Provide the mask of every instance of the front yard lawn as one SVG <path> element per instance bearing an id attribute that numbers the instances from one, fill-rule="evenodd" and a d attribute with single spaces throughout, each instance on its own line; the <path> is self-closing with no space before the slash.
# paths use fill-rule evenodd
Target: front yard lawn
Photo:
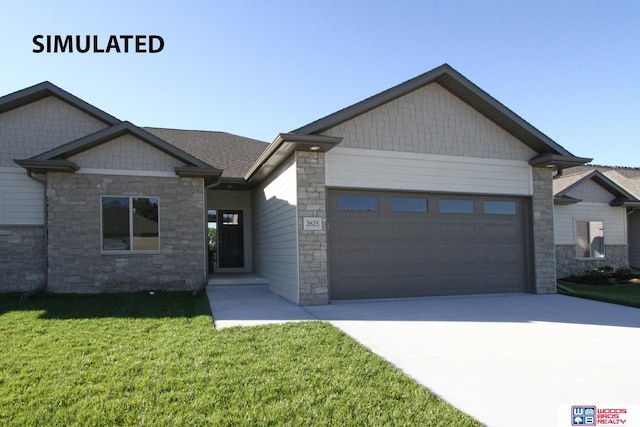
<path id="1" fill-rule="evenodd" d="M 48 296 L 22 300 L 16 295 L 0 295 L 0 426 L 48 425 L 87 426 L 330 425 L 476 426 L 480 424 L 435 396 L 328 323 L 313 322 L 246 328 L 214 329 L 206 296 L 193 297 L 189 294 L 156 293 L 128 295 Z"/>
<path id="2" fill-rule="evenodd" d="M 590 299 L 623 305 L 640 308 L 640 284 L 599 285 L 592 285 L 578 284 L 562 281 L 558 283 L 575 292 L 567 292 L 559 287 L 557 292 L 567 295 Z"/>

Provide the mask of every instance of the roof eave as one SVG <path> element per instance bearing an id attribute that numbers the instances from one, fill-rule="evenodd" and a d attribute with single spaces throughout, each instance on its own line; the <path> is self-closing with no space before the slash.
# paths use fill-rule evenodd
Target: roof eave
<path id="1" fill-rule="evenodd" d="M 80 169 L 78 165 L 71 161 L 62 159 L 50 160 L 39 160 L 28 159 L 24 160 L 13 160 L 16 164 L 31 172 L 39 173 L 56 172 L 63 172 L 74 173 Z"/>
<path id="2" fill-rule="evenodd" d="M 259 182 L 267 176 L 280 165 L 293 153 L 297 151 L 306 151 L 323 153 L 328 151 L 342 141 L 342 137 L 333 137 L 318 135 L 302 135 L 294 133 L 281 133 L 276 138 L 251 167 L 244 177 L 247 182 L 252 183 Z"/>
<path id="3" fill-rule="evenodd" d="M 437 83 L 500 127 L 539 153 L 550 152 L 561 156 L 574 157 L 571 153 L 505 106 L 446 63 L 421 75 L 313 122 L 293 131 L 300 134 L 318 134 L 378 107 L 432 83 Z"/>
<path id="4" fill-rule="evenodd" d="M 53 96 L 63 101 L 68 103 L 76 108 L 108 125 L 113 125 L 121 122 L 119 119 L 94 106 L 49 82 L 46 81 L 25 89 L 0 97 L 0 114 L 7 111 L 35 102 L 50 96 Z"/>
<path id="5" fill-rule="evenodd" d="M 540 168 L 548 168 L 554 170 L 559 170 L 583 165 L 592 161 L 593 159 L 589 158 L 585 158 L 568 155 L 563 155 L 546 152 L 541 154 L 540 154 L 529 160 L 529 166 Z"/>

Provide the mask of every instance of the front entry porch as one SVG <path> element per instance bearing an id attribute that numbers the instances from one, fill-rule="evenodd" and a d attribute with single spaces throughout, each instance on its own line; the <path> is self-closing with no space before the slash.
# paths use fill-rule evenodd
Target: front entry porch
<path id="1" fill-rule="evenodd" d="M 268 285 L 267 279 L 256 274 L 252 273 L 215 273 L 209 275 L 207 286 L 222 286 L 245 285 Z"/>

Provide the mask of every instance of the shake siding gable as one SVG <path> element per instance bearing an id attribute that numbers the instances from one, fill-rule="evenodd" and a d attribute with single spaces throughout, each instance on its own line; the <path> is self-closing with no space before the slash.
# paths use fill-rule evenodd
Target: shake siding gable
<path id="1" fill-rule="evenodd" d="M 592 180 L 586 180 L 586 181 L 571 189 L 565 193 L 565 195 L 587 202 L 603 203 L 608 205 L 616 196 L 612 194 Z"/>
<path id="2" fill-rule="evenodd" d="M 107 142 L 96 147 L 71 157 L 68 159 L 80 166 L 79 174 L 85 169 L 113 169 L 117 170 L 167 172 L 173 173 L 175 167 L 184 166 L 184 163 L 138 139 L 134 136 L 130 135 L 125 135 Z"/>
<path id="3" fill-rule="evenodd" d="M 433 83 L 325 131 L 322 135 L 344 137 L 340 147 L 357 148 L 375 150 L 394 151 L 496 159 L 528 161 L 536 155 L 534 151 L 438 84 Z"/>
<path id="4" fill-rule="evenodd" d="M 288 160 L 273 173 L 268 179 L 252 190 L 254 271 L 267 279 L 271 290 L 276 293 L 296 303 L 299 303 L 299 276 L 297 230 L 297 212 L 296 171 L 295 157 L 291 156 Z"/>
<path id="5" fill-rule="evenodd" d="M 16 159 L 26 159 L 64 144 L 106 128 L 106 124 L 53 96 L 46 98 L 0 114 L 0 166 L 15 167 L 21 169 L 12 161 Z"/>

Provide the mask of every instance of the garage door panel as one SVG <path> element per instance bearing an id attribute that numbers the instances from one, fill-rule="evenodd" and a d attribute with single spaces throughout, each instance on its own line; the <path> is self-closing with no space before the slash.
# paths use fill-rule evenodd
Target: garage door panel
<path id="1" fill-rule="evenodd" d="M 337 211 L 336 197 L 341 194 L 349 194 L 351 190 L 328 190 L 330 298 L 335 299 L 402 297 L 431 295 L 451 295 L 510 292 L 526 292 L 530 281 L 528 263 L 529 250 L 527 232 L 530 228 L 528 212 L 530 201 L 526 198 L 467 195 L 445 195 L 421 193 L 406 193 L 353 191 L 357 193 L 374 195 L 379 201 L 379 209 L 373 212 L 355 211 Z M 473 200 L 473 213 L 439 213 L 438 204 L 441 199 L 457 199 Z M 395 212 L 400 204 L 391 205 L 390 200 L 399 197 L 423 198 L 428 200 L 428 209 L 421 212 Z M 489 214 L 483 209 L 485 200 L 506 202 L 497 206 L 516 206 L 515 213 L 510 209 L 507 214 L 496 214 L 496 204 L 491 205 L 492 209 Z"/>

